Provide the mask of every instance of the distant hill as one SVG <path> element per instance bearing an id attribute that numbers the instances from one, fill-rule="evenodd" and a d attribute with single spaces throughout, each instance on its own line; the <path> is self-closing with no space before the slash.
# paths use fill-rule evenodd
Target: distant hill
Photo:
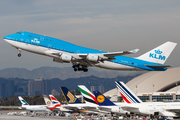
<path id="1" fill-rule="evenodd" d="M 24 68 L 8 68 L 0 70 L 0 77 L 5 78 L 16 78 L 31 79 L 35 79 L 39 78 L 46 79 L 58 78 L 62 80 L 68 79 L 71 78 L 77 78 L 91 76 L 95 76 L 101 78 L 114 78 L 118 76 L 125 76 L 119 73 L 120 72 L 107 70 L 101 72 L 93 70 L 94 69 L 89 69 L 89 71 L 87 72 L 74 72 L 74 71 L 71 67 L 67 68 L 49 67 L 41 67 L 36 69 L 31 70 L 31 71 Z M 137 74 L 142 74 L 142 72 L 138 72 Z M 134 72 L 133 74 L 130 76 L 134 76 Z"/>
<path id="2" fill-rule="evenodd" d="M 133 75 L 135 76 L 119 76 L 115 78 L 100 78 L 93 76 L 77 78 L 70 78 L 65 80 L 61 80 L 57 78 L 51 79 L 52 89 L 54 89 L 59 92 L 61 93 L 60 88 L 59 90 L 60 85 L 62 88 L 63 86 L 67 87 L 71 90 L 77 89 L 79 90 L 77 86 L 78 85 L 84 85 L 90 90 L 91 85 L 96 87 L 96 90 L 98 90 L 98 86 L 104 86 L 104 90 L 105 92 L 112 89 L 116 87 L 114 81 L 124 81 L 122 82 L 126 83 L 138 75 Z"/>

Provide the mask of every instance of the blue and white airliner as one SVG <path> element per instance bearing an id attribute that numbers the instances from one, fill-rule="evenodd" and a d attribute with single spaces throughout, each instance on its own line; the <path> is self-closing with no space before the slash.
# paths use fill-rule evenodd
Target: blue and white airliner
<path id="1" fill-rule="evenodd" d="M 113 70 L 122 70 L 139 71 L 143 70 L 150 71 L 165 71 L 171 65 L 164 65 L 165 62 L 177 44 L 178 43 L 170 42 L 169 41 L 146 53 L 140 56 L 135 58 L 125 56 L 123 55 L 136 53 L 139 49 L 132 50 L 130 51 L 110 52 L 106 52 L 80 46 L 58 39 L 46 36 L 22 31 L 19 31 L 19 32 L 5 36 L 4 39 L 7 42 L 19 51 L 18 55 L 20 58 L 21 54 L 21 50 L 24 50 L 30 52 L 47 56 L 52 57 L 54 62 L 65 63 L 72 63 L 72 67 L 74 68 L 74 71 L 82 71 L 86 72 L 88 71 L 87 67 L 96 67 Z"/>

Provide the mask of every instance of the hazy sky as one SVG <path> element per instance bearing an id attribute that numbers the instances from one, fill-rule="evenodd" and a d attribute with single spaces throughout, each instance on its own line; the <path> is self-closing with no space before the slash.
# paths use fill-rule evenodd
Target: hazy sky
<path id="1" fill-rule="evenodd" d="M 171 55 L 165 63 L 168 64 L 179 67 L 180 57 L 179 53 L 180 51 L 180 0 L 151 0 L 147 1 L 141 0 L 112 0 L 114 1 L 106 0 L 72 0 L 74 1 L 66 0 L 0 0 L 0 38 L 1 36 L 0 45 L 0 69 L 15 67 L 29 69 L 29 70 L 43 66 L 71 67 L 71 64 L 64 64 L 54 63 L 51 58 L 30 53 L 23 51 L 20 58 L 17 57 L 18 51 L 3 40 L 4 36 L 20 31 L 26 31 L 58 38 L 78 45 L 110 52 L 125 50 L 131 50 L 137 48 L 141 50 L 133 56 L 138 56 L 167 41 L 177 42 L 178 44 Z"/>

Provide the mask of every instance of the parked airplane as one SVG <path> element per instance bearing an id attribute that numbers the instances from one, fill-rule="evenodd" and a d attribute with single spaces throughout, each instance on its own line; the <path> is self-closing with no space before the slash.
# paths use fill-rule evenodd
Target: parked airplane
<path id="1" fill-rule="evenodd" d="M 122 109 L 123 108 L 119 107 L 124 105 L 124 103 L 121 103 L 121 106 L 119 103 L 118 105 L 114 103 L 111 101 L 98 91 L 93 91 L 94 95 L 95 95 L 99 105 L 98 109 L 99 108 L 101 110 L 108 111 L 115 114 L 124 114 L 122 115 L 126 114 L 130 114 L 130 112 Z"/>
<path id="2" fill-rule="evenodd" d="M 68 112 L 72 112 L 72 110 L 67 109 L 63 107 L 63 106 L 53 95 L 49 95 L 50 99 L 51 99 L 52 105 L 47 107 L 51 110 L 58 111 Z"/>
<path id="3" fill-rule="evenodd" d="M 97 108 L 102 111 L 105 111 L 110 113 L 123 114 L 128 114 L 131 112 L 127 111 L 126 111 L 122 109 L 119 106 L 121 104 L 123 105 L 124 103 L 117 104 L 119 105 L 117 107 L 117 105 L 112 102 L 107 98 L 99 92 L 98 91 L 94 91 L 94 94 L 92 94 L 92 92 L 83 85 L 78 85 L 78 87 L 80 90 L 81 94 L 82 94 L 84 99 L 86 103 L 92 104 L 92 107 L 97 101 L 97 106 L 98 104 Z"/>
<path id="4" fill-rule="evenodd" d="M 164 65 L 165 62 L 175 47 L 177 43 L 169 42 L 167 42 L 152 50 L 138 57 L 134 58 L 123 56 L 124 55 L 136 53 L 139 49 L 132 50 L 130 51 L 110 52 L 106 52 L 79 46 L 69 43 L 65 41 L 50 37 L 27 32 L 19 31 L 17 33 L 5 36 L 4 39 L 7 42 L 15 48 L 19 50 L 19 54 L 18 55 L 20 58 L 21 54 L 21 50 L 24 50 L 30 52 L 47 56 L 52 57 L 54 62 L 65 63 L 72 63 L 75 72 L 76 71 L 82 71 L 86 72 L 88 71 L 87 67 L 97 67 L 106 69 L 117 70 L 134 70 L 161 71 L 165 71 L 169 65 Z"/>
<path id="5" fill-rule="evenodd" d="M 78 100 L 75 95 L 72 94 L 72 93 L 68 88 L 64 87 L 60 87 L 60 89 L 62 92 L 67 103 L 68 104 L 64 106 L 65 108 L 70 109 L 76 111 L 88 113 L 96 113 L 100 112 L 98 108 L 97 110 L 98 103 L 94 102 L 92 103 L 94 104 L 88 103 L 83 103 Z"/>
<path id="6" fill-rule="evenodd" d="M 22 106 L 18 108 L 21 109 L 22 109 L 30 111 L 46 111 L 50 112 L 50 110 L 46 108 L 46 105 L 30 105 L 20 96 L 18 96 L 19 99 Z"/>
<path id="7" fill-rule="evenodd" d="M 67 89 L 69 88 L 64 87 L 60 87 L 61 90 L 64 96 L 66 101 L 67 101 L 68 105 L 69 108 L 72 109 L 83 112 L 87 113 L 91 113 L 104 114 L 108 114 L 111 112 L 109 111 L 100 110 L 98 107 L 99 106 L 97 101 L 94 95 L 92 94 L 89 95 L 93 96 L 92 101 L 90 97 L 90 99 L 88 99 L 88 102 L 86 101 L 87 99 L 85 98 L 83 99 L 86 99 L 85 102 L 86 103 L 81 103 L 76 97 L 76 96 L 71 93 L 72 92 Z"/>
<path id="8" fill-rule="evenodd" d="M 127 104 L 124 106 L 122 106 L 122 109 L 132 112 L 137 113 L 151 115 L 158 115 L 172 117 L 180 117 L 180 102 L 143 102 L 127 87 L 123 82 L 119 82 L 115 81 L 116 85 L 123 99 Z"/>

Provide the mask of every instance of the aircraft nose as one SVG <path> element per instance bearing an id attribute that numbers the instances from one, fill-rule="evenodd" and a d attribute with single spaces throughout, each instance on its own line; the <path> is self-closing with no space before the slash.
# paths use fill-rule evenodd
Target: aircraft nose
<path id="1" fill-rule="evenodd" d="M 5 39 L 9 39 L 9 35 L 8 35 L 3 38 Z"/>

